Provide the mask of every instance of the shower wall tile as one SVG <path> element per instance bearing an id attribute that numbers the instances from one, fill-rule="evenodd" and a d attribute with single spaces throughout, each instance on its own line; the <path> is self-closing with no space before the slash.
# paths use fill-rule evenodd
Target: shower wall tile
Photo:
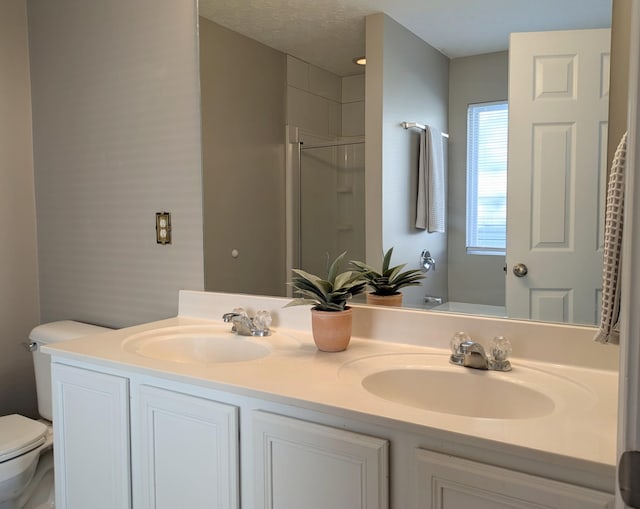
<path id="1" fill-rule="evenodd" d="M 287 76 L 287 84 L 294 87 L 304 90 L 309 90 L 309 64 L 290 55 L 287 55 L 287 59 L 286 64 L 287 68 L 286 72 Z"/>
<path id="2" fill-rule="evenodd" d="M 290 55 L 287 55 L 287 84 L 294 87 L 335 102 L 341 102 L 342 90 L 342 82 L 340 77 L 313 65 L 305 62 Z"/>
<path id="3" fill-rule="evenodd" d="M 365 115 L 365 101 L 359 101 L 357 102 L 347 103 L 342 105 L 342 136 L 363 136 L 365 133 L 365 125 L 364 121 Z"/>
<path id="4" fill-rule="evenodd" d="M 334 74 L 312 65 L 309 65 L 309 91 L 324 98 L 337 102 L 341 102 L 342 88 L 341 78 Z"/>
<path id="5" fill-rule="evenodd" d="M 336 104 L 326 99 L 306 91 L 289 86 L 287 96 L 287 109 L 288 113 L 287 118 L 288 124 L 296 126 L 319 135 L 335 135 L 337 122 L 339 131 L 339 119 L 336 113 L 330 113 Z"/>
<path id="6" fill-rule="evenodd" d="M 287 120 L 289 125 L 293 125 L 322 136 L 328 136 L 332 137 L 364 135 L 364 75 L 342 78 L 289 55 L 287 55 L 287 81 L 288 85 L 287 100 Z"/>
<path id="7" fill-rule="evenodd" d="M 364 73 L 359 75 L 350 76 L 342 78 L 342 102 L 347 103 L 363 101 L 365 100 L 365 77 Z"/>
<path id="8" fill-rule="evenodd" d="M 334 102 L 329 102 L 328 105 L 328 131 L 329 135 L 334 136 L 340 136 L 342 132 L 342 104 Z"/>

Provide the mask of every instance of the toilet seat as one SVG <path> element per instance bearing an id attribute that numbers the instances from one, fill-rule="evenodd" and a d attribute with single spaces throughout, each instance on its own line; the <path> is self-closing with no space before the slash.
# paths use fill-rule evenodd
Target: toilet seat
<path id="1" fill-rule="evenodd" d="M 39 447 L 45 443 L 48 430 L 47 426 L 41 422 L 16 414 L 0 417 L 0 463 L 8 461 Z"/>

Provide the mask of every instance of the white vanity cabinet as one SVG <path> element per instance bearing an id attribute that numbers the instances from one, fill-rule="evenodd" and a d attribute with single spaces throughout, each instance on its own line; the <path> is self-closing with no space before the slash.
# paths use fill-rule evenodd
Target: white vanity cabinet
<path id="1" fill-rule="evenodd" d="M 60 364 L 52 364 L 52 396 L 54 421 L 56 509 L 130 509 L 131 497 L 128 378 Z"/>
<path id="2" fill-rule="evenodd" d="M 236 509 L 240 507 L 240 490 L 245 495 L 243 507 L 254 509 L 388 509 L 388 441 L 263 411 L 260 400 L 215 392 L 227 402 L 213 401 L 208 390 L 133 375 L 129 378 L 54 362 L 52 374 L 55 389 L 54 410 L 56 437 L 56 463 L 57 507 L 68 509 L 174 509 L 180 507 L 191 509 Z M 253 432 L 239 445 L 240 411 L 244 413 L 244 428 Z M 245 478 L 240 480 L 240 448 L 243 456 Z"/>
<path id="3" fill-rule="evenodd" d="M 613 509 L 614 505 L 613 495 L 573 485 L 513 471 L 417 448 L 415 456 L 416 464 L 416 506 L 425 509 L 581 509 Z"/>
<path id="4" fill-rule="evenodd" d="M 171 509 L 178 508 L 237 509 L 239 505 L 239 479 L 238 409 L 234 406 L 148 385 L 132 386 L 131 428 L 132 432 L 133 500 L 135 509 Z"/>
<path id="5" fill-rule="evenodd" d="M 202 509 L 387 509 L 391 507 L 410 509 L 602 509 L 613 508 L 613 493 L 606 493 L 609 482 L 614 489 L 614 470 L 579 470 L 573 473 L 543 456 L 504 448 L 498 451 L 483 442 L 461 437 L 465 445 L 441 432 L 346 413 L 273 396 L 262 398 L 255 392 L 186 379 L 98 366 L 88 362 L 63 359 L 53 364 L 56 497 L 58 509 Z M 463 459 L 427 449 L 436 449 L 477 460 Z M 592 477 L 592 472 L 602 473 L 610 481 Z"/>
<path id="6" fill-rule="evenodd" d="M 174 509 L 181 506 L 191 509 L 233 509 L 239 507 L 238 409 L 234 406 L 151 386 L 133 384 L 129 378 L 66 365 L 54 363 L 52 369 L 55 447 L 56 507 L 66 509 L 126 509 L 133 508 Z"/>
<path id="7" fill-rule="evenodd" d="M 260 411 L 252 411 L 251 416 L 253 459 L 253 467 L 255 482 L 255 508 L 268 509 L 386 509 L 388 505 L 388 441 L 330 427 Z"/>

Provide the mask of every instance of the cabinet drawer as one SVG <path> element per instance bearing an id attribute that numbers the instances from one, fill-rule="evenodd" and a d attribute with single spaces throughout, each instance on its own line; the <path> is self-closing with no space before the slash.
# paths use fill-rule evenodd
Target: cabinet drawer
<path id="1" fill-rule="evenodd" d="M 613 508 L 614 500 L 613 495 L 569 484 L 538 477 L 421 449 L 417 449 L 415 454 L 416 462 L 416 491 L 417 507 L 427 509 L 507 509 L 606 509 Z"/>

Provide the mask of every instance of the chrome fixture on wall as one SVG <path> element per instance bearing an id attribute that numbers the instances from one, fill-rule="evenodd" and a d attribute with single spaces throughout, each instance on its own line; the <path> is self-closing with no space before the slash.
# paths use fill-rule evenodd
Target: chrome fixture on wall
<path id="1" fill-rule="evenodd" d="M 422 251 L 420 258 L 420 265 L 424 272 L 429 272 L 432 268 L 435 272 L 436 267 L 436 263 L 433 257 L 431 256 L 430 251 L 426 249 Z"/>

